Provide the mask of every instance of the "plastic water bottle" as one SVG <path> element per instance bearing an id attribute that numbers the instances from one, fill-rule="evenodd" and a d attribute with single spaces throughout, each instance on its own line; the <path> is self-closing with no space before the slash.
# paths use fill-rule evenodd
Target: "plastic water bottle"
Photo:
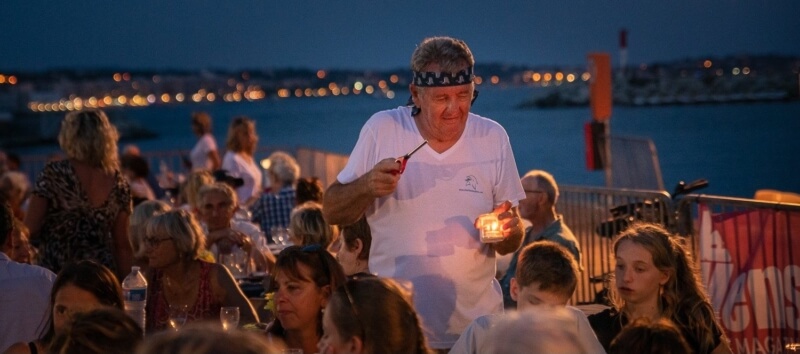
<path id="1" fill-rule="evenodd" d="M 122 283 L 123 294 L 124 298 L 124 305 L 126 313 L 138 323 L 143 329 L 145 328 L 146 314 L 147 281 L 140 271 L 140 267 L 134 265 L 130 274 L 126 277 Z"/>

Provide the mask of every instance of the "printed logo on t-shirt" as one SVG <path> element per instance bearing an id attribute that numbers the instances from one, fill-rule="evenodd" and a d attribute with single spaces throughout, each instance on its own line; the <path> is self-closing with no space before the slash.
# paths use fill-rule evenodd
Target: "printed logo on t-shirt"
<path id="1" fill-rule="evenodd" d="M 459 191 L 469 192 L 474 193 L 480 193 L 482 194 L 483 192 L 478 190 L 479 186 L 477 178 L 476 179 L 474 175 L 470 175 L 466 176 L 464 181 L 465 185 L 464 188 L 460 188 Z"/>

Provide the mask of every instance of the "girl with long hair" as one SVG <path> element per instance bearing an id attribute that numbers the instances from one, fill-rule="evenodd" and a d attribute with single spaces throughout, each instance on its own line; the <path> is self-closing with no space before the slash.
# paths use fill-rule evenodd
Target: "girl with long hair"
<path id="1" fill-rule="evenodd" d="M 663 318 L 669 319 L 679 328 L 690 347 L 696 353 L 730 353 L 731 351 L 702 283 L 696 264 L 686 247 L 679 238 L 672 235 L 659 225 L 650 223 L 639 223 L 631 226 L 618 236 L 614 243 L 616 266 L 614 275 L 615 285 L 611 290 L 612 308 L 588 317 L 590 322 L 602 345 L 608 350 L 611 343 L 624 326 L 639 318 L 645 317 L 653 321 Z"/>

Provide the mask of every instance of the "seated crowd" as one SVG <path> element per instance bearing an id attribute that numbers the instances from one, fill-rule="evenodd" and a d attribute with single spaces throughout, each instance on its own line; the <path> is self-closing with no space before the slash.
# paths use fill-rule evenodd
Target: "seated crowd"
<path id="1" fill-rule="evenodd" d="M 522 178 L 545 191 L 539 209 L 529 203 L 525 208 L 545 211 L 543 221 L 516 251 L 508 274 L 498 274 L 504 281 L 508 307 L 504 313 L 482 316 L 469 323 L 451 349 L 431 349 L 424 333 L 426 326 L 415 308 L 413 298 L 426 295 L 426 288 L 414 288 L 408 281 L 371 274 L 368 262 L 373 237 L 366 216 L 349 225 L 330 225 L 323 216 L 323 187 L 317 178 L 301 178 L 298 163 L 286 152 L 274 152 L 264 164 L 266 186 L 261 192 L 250 176 L 245 194 L 235 176 L 194 167 L 178 188 L 178 198 L 156 197 L 159 188 L 148 188 L 148 167 L 133 155 L 121 159 L 116 156 L 117 133 L 101 110 L 68 113 L 58 139 L 69 159 L 48 165 L 31 190 L 6 192 L 0 203 L 0 317 L 0 353 L 263 353 L 298 347 L 305 353 L 501 353 L 513 352 L 582 353 L 727 353 L 729 347 L 688 252 L 680 241 L 656 224 L 634 224 L 616 238 L 613 248 L 616 264 L 611 292 L 612 307 L 587 317 L 582 310 L 569 305 L 581 273 L 577 241 L 533 236 L 555 222 L 564 223 L 553 211 L 559 193 L 551 176 L 539 173 Z M 148 281 L 144 329 L 126 313 L 121 283 L 133 265 L 140 268 Z M 221 166 L 235 160 L 245 172 L 253 159 L 251 145 L 257 142 L 252 121 L 242 118 L 232 123 L 229 146 L 241 146 L 236 156 L 226 156 Z M 240 315 L 238 330 L 223 330 L 219 324 L 222 307 L 237 307 Z M 249 281 L 261 282 L 257 299 L 250 299 L 242 287 Z M 177 308 L 184 313 L 185 326 L 170 322 Z M 0 170 L 0 184 L 19 177 Z M 208 153 L 214 165 L 221 164 L 215 150 Z M 66 230 L 80 230 L 80 237 L 62 233 Z M 96 152 L 89 147 L 115 147 Z M 77 133 L 78 127 L 94 131 Z"/>

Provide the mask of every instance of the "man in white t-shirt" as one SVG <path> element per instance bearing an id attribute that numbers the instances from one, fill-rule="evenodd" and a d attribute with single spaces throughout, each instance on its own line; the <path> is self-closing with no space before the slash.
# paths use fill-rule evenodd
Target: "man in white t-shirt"
<path id="1" fill-rule="evenodd" d="M 13 226 L 13 215 L 9 206 L 5 203 L 0 203 L 0 319 L 0 352 L 5 352 L 8 347 L 15 343 L 20 342 L 26 343 L 38 339 L 46 327 L 50 311 L 49 300 L 51 288 L 56 276 L 53 272 L 42 267 L 14 262 L 7 256 L 14 247 L 14 241 L 12 236 Z"/>
<path id="2" fill-rule="evenodd" d="M 373 236 L 368 269 L 382 277 L 391 277 L 409 281 L 413 285 L 415 306 L 422 319 L 430 348 L 449 349 L 467 325 L 477 317 L 502 311 L 502 294 L 495 277 L 496 255 L 514 252 L 521 244 L 522 230 L 516 204 L 525 197 L 506 131 L 496 122 L 469 112 L 475 95 L 472 53 L 463 41 L 447 37 L 433 37 L 422 40 L 412 56 L 413 83 L 409 86 L 413 105 L 375 113 L 365 124 L 346 166 L 325 194 L 323 211 L 330 224 L 347 225 L 366 215 Z M 496 213 L 502 226 L 503 241 L 495 243 L 481 243 L 475 222 L 479 214 Z M 400 158 L 424 141 L 428 143 L 409 158 Z"/>

